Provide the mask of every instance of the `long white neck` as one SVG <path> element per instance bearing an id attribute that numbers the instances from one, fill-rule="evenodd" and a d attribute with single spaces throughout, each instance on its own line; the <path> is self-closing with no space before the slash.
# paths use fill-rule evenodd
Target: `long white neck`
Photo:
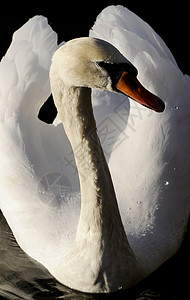
<path id="1" fill-rule="evenodd" d="M 69 139 L 74 153 L 79 175 L 81 194 L 81 211 L 75 240 L 73 248 L 67 259 L 72 281 L 74 272 L 81 273 L 81 278 L 78 283 L 74 284 L 74 288 L 86 290 L 93 292 L 101 292 L 116 290 L 120 287 L 127 287 L 135 283 L 132 274 L 136 265 L 136 261 L 127 239 L 121 219 L 118 207 L 114 189 L 110 174 L 97 133 L 96 126 L 92 110 L 91 99 L 91 90 L 87 88 L 66 87 L 62 85 L 61 91 L 54 93 L 54 98 L 67 135 Z M 71 285 L 67 275 L 66 284 Z"/>

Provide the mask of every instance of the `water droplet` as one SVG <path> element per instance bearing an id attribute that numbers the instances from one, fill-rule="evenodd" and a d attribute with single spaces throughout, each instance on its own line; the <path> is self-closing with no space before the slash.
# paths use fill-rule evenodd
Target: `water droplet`
<path id="1" fill-rule="evenodd" d="M 165 184 L 166 186 L 170 184 L 169 183 L 168 181 L 165 181 Z"/>
<path id="2" fill-rule="evenodd" d="M 118 290 L 122 290 L 124 288 L 122 286 L 118 286 Z"/>
<path id="3" fill-rule="evenodd" d="M 145 232 L 144 234 L 143 232 L 142 236 L 146 236 Z"/>
<path id="4" fill-rule="evenodd" d="M 131 210 L 131 207 L 128 207 L 128 210 Z"/>
<path id="5" fill-rule="evenodd" d="M 179 106 L 175 106 L 175 108 L 173 109 L 178 110 L 179 108 Z"/>
<path id="6" fill-rule="evenodd" d="M 141 201 L 137 201 L 137 204 L 142 204 L 142 202 Z"/>

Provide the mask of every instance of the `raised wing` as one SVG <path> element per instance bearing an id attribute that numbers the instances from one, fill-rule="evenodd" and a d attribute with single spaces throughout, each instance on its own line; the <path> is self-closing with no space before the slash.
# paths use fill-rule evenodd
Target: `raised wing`
<path id="1" fill-rule="evenodd" d="M 46 265 L 46 261 L 51 254 L 59 255 L 58 251 L 66 251 L 74 238 L 79 211 L 80 196 L 79 191 L 79 185 L 71 148 L 61 124 L 57 126 L 45 124 L 37 118 L 40 107 L 50 95 L 49 76 L 49 69 L 52 55 L 57 47 L 57 37 L 44 17 L 36 16 L 30 20 L 14 34 L 12 43 L 0 65 L 0 134 L 1 138 L 0 151 L 0 186 L 1 191 L 0 200 L 0 206 L 20 246 L 31 256 Z"/>
<path id="2" fill-rule="evenodd" d="M 138 70 L 138 77 L 144 86 L 162 99 L 167 106 L 163 114 L 157 114 L 146 109 L 131 100 L 126 101 L 119 96 L 95 91 L 93 95 L 94 99 L 95 112 L 98 122 L 98 128 L 104 124 L 104 129 L 111 128 L 104 137 L 103 144 L 104 150 L 108 153 L 109 165 L 113 179 L 122 218 L 126 232 L 132 247 L 136 254 L 150 269 L 173 254 L 178 248 L 182 239 L 189 215 L 190 197 L 190 190 L 189 186 L 190 178 L 189 168 L 190 164 L 190 144 L 189 140 L 190 124 L 190 81 L 189 76 L 184 76 L 179 69 L 173 56 L 167 46 L 148 24 L 126 8 L 119 6 L 110 6 L 101 12 L 90 32 L 90 36 L 106 40 L 115 46 L 127 59 L 133 63 Z M 108 109 L 99 119 L 99 113 L 104 104 L 102 100 L 105 94 Z M 157 253 L 156 249 L 160 249 Z"/>

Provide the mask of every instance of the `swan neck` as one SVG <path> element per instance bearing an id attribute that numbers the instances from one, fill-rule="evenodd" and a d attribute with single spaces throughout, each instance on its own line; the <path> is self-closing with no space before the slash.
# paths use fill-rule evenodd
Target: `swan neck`
<path id="1" fill-rule="evenodd" d="M 62 113 L 62 119 L 66 132 L 71 143 L 75 158 L 79 176 L 81 192 L 81 211 L 77 230 L 76 239 L 77 240 L 81 241 L 90 230 L 97 237 L 97 232 L 100 245 L 104 240 L 104 244 L 108 244 L 112 243 L 112 238 L 115 239 L 117 238 L 123 241 L 123 245 L 129 246 L 122 222 L 111 177 L 110 173 L 100 142 L 97 132 L 96 124 L 93 113 L 91 101 L 91 89 L 87 88 L 70 88 L 70 91 L 65 90 L 63 96 L 62 103 L 62 107 L 64 107 L 64 113 Z"/>
<path id="2" fill-rule="evenodd" d="M 63 124 L 67 135 L 70 141 L 74 154 L 79 175 L 82 202 L 81 207 L 81 219 L 83 215 L 84 211 L 88 211 L 88 218 L 92 223 L 91 212 L 94 213 L 93 208 L 94 206 L 97 211 L 103 213 L 104 209 L 107 211 L 113 211 L 113 215 L 117 215 L 122 225 L 114 189 L 110 173 L 100 142 L 97 132 L 96 124 L 92 110 L 91 97 L 91 89 L 87 88 L 78 88 L 74 87 L 66 91 L 64 90 L 62 98 L 62 107 L 64 107 L 64 111 L 61 115 Z M 85 216 L 85 221 L 87 217 Z"/>
<path id="3" fill-rule="evenodd" d="M 81 211 L 74 243 L 72 249 L 67 258 L 67 269 L 80 271 L 82 277 L 86 274 L 86 270 L 90 270 L 89 274 L 85 275 L 84 281 L 89 283 L 89 287 L 93 282 L 93 287 L 88 289 L 94 292 L 94 288 L 98 287 L 99 291 L 106 291 L 117 290 L 117 286 L 128 286 L 134 279 L 132 274 L 136 268 L 136 258 L 128 242 L 121 219 L 114 189 L 110 173 L 108 167 L 97 133 L 95 120 L 93 114 L 91 102 L 91 90 L 87 88 L 66 88 L 61 92 L 61 96 L 58 101 L 54 98 L 67 135 L 70 141 L 74 154 L 79 176 L 81 192 Z M 130 272 L 132 278 L 128 277 Z"/>

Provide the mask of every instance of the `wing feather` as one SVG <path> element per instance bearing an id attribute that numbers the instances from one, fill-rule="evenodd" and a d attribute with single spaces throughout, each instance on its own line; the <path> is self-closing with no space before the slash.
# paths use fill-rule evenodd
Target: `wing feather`
<path id="1" fill-rule="evenodd" d="M 72 151 L 62 125 L 57 126 L 44 124 L 37 117 L 40 108 L 50 94 L 49 77 L 49 69 L 52 55 L 57 47 L 57 35 L 47 23 L 47 19 L 41 16 L 36 16 L 14 33 L 12 42 L 0 65 L 0 131 L 1 135 L 0 156 L 0 179 L 1 191 L 0 206 L 20 246 L 30 255 L 39 261 L 44 262 L 51 253 L 59 255 L 54 248 L 67 250 L 73 239 L 78 218 L 80 202 L 79 185 Z"/>

